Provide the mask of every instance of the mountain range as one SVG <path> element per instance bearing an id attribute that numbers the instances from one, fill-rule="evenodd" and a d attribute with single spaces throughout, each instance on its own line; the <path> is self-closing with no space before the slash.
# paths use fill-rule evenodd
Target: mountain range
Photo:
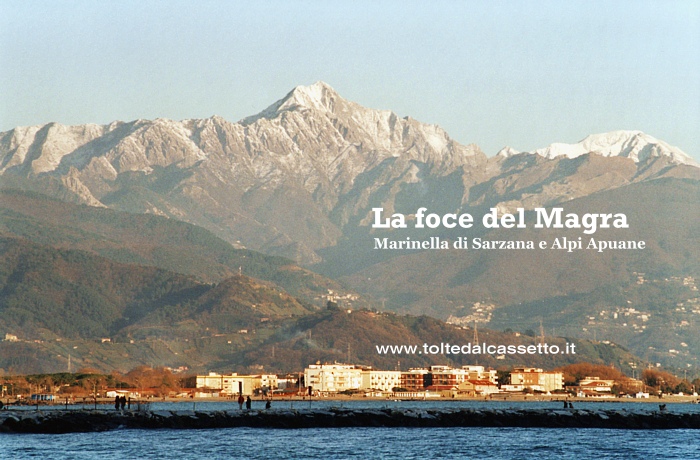
<path id="1" fill-rule="evenodd" d="M 533 154 L 499 154 L 489 159 L 476 145 L 464 146 L 451 139 L 443 129 L 386 111 L 368 109 L 342 98 L 327 84 L 320 82 L 307 87 L 299 87 L 257 115 L 232 123 L 216 116 L 201 120 L 140 120 L 99 125 L 65 126 L 55 123 L 0 132 L 0 172 L 3 182 L 25 184 L 65 200 L 132 212 L 162 215 L 202 226 L 234 245 L 291 258 L 306 265 L 323 262 L 331 266 L 341 264 L 332 254 L 321 254 L 366 226 L 370 207 L 381 206 L 388 212 L 414 209 L 417 202 L 439 213 L 470 207 L 532 208 L 554 204 L 639 181 L 661 177 L 700 177 L 700 171 L 686 154 L 639 132 L 625 131 L 593 136 L 572 146 L 556 144 Z"/>
<path id="2" fill-rule="evenodd" d="M 698 163 L 679 149 L 640 131 L 618 131 L 592 135 L 575 144 L 557 143 L 528 153 L 505 148 L 490 158 L 475 145 L 460 145 L 439 127 L 346 101 L 326 83 L 300 86 L 258 114 L 234 123 L 217 116 L 199 120 L 140 120 L 99 125 L 65 126 L 55 123 L 0 132 L 0 187 L 38 192 L 66 202 L 117 211 L 160 216 L 202 228 L 239 250 L 246 249 L 283 257 L 343 283 L 343 289 L 366 295 L 389 310 L 429 315 L 463 324 L 476 320 L 497 328 L 534 329 L 540 323 L 573 336 L 617 340 L 642 356 L 682 366 L 700 351 L 693 312 L 698 300 L 695 281 L 700 274 L 697 231 L 700 173 Z M 375 251 L 374 237 L 425 239 L 433 235 L 451 241 L 461 237 L 507 240 L 578 239 L 580 230 L 437 229 L 396 231 L 371 228 L 371 208 L 411 215 L 421 206 L 433 213 L 471 213 L 477 221 L 493 207 L 502 212 L 561 206 L 567 212 L 626 213 L 630 229 L 598 230 L 594 238 L 646 241 L 647 250 L 567 253 L 535 251 Z M 118 244 L 84 243 L 81 235 L 75 245 L 101 254 L 120 253 L 122 262 L 154 261 L 154 256 Z M 218 262 L 207 269 L 210 282 L 235 272 L 235 263 Z M 646 320 L 615 323 L 631 309 L 646 314 Z M 60 212 L 51 226 L 62 225 Z M 207 270 L 193 270 L 195 277 Z"/>

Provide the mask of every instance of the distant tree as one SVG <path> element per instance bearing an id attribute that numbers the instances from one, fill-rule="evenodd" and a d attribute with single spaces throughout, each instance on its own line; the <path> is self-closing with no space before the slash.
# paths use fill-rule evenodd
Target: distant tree
<path id="1" fill-rule="evenodd" d="M 670 373 L 653 369 L 645 369 L 642 374 L 642 380 L 648 387 L 658 388 L 661 392 L 672 393 L 681 382 L 682 381 Z"/>
<path id="2" fill-rule="evenodd" d="M 687 381 L 683 380 L 676 385 L 674 389 L 674 393 L 676 393 L 691 394 L 692 392 L 691 386 Z"/>
<path id="3" fill-rule="evenodd" d="M 700 378 L 695 378 L 697 379 L 692 380 L 691 384 L 693 389 L 696 391 L 699 389 L 700 389 Z"/>
<path id="4" fill-rule="evenodd" d="M 133 388 L 137 388 L 141 390 L 149 390 L 159 395 L 165 395 L 170 391 L 177 391 L 181 388 L 180 381 L 170 370 L 163 368 L 153 368 L 143 365 L 129 371 L 124 377 L 124 380 L 130 384 Z"/>
<path id="5" fill-rule="evenodd" d="M 181 388 L 195 388 L 196 386 L 196 375 L 188 375 L 180 378 L 179 382 Z"/>
<path id="6" fill-rule="evenodd" d="M 506 384 L 506 385 L 510 384 L 510 374 L 511 370 L 509 369 L 507 370 L 497 370 L 498 382 L 500 384 Z"/>
<path id="7" fill-rule="evenodd" d="M 568 365 L 556 369 L 564 373 L 564 380 L 567 385 L 576 385 L 578 382 L 586 377 L 598 377 L 605 380 L 615 380 L 617 381 L 626 379 L 626 376 L 618 369 L 606 365 L 584 362 Z"/>
<path id="8" fill-rule="evenodd" d="M 84 368 L 80 368 L 77 372 L 77 374 L 100 374 L 100 371 L 94 368 L 86 367 L 82 367 Z"/>

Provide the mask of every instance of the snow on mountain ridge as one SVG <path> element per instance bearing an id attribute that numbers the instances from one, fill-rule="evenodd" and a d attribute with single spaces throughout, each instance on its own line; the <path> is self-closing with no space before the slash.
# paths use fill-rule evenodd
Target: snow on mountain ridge
<path id="1" fill-rule="evenodd" d="M 297 105 L 307 107 L 313 107 L 319 109 L 328 109 L 332 110 L 332 102 L 334 98 L 339 96 L 335 90 L 326 83 L 320 81 L 308 86 L 298 86 L 294 88 L 285 102 L 280 108 L 280 110 L 289 108 L 293 108 Z"/>
<path id="2" fill-rule="evenodd" d="M 259 113 L 245 118 L 240 121 L 240 124 L 249 125 L 262 118 L 273 119 L 277 117 L 282 113 L 286 111 L 298 109 L 313 109 L 333 112 L 335 99 L 342 99 L 338 94 L 331 86 L 324 82 L 319 81 L 311 85 L 307 86 L 300 85 L 296 87 L 283 98 L 277 101 Z"/>
<path id="3" fill-rule="evenodd" d="M 496 156 L 507 157 L 513 156 L 521 153 L 521 152 L 509 146 L 506 146 L 497 153 Z"/>
<path id="4" fill-rule="evenodd" d="M 487 159 L 476 145 L 464 146 L 450 139 L 446 131 L 436 125 L 421 123 L 409 117 L 401 118 L 391 111 L 367 108 L 343 98 L 327 83 L 317 82 L 308 86 L 297 86 L 284 97 L 258 114 L 235 123 L 216 116 L 207 119 L 175 121 L 163 118 L 97 125 L 66 126 L 54 123 L 36 127 L 19 128 L 0 134 L 0 175 L 11 169 L 34 174 L 65 174 L 70 166 L 81 170 L 91 164 L 106 178 L 127 171 L 140 171 L 150 175 L 154 168 L 178 164 L 180 168 L 189 167 L 203 161 L 208 169 L 216 169 L 215 175 L 222 178 L 233 172 L 232 180 L 277 180 L 287 176 L 299 176 L 310 191 L 321 183 L 339 177 L 351 183 L 358 174 L 390 157 L 400 157 L 439 166 L 443 172 L 460 165 L 476 166 Z M 651 157 L 668 156 L 674 163 L 700 166 L 682 151 L 639 131 L 615 131 L 589 136 L 575 144 L 558 143 L 530 152 L 550 159 L 563 155 L 572 158 L 591 152 L 606 156 L 624 156 L 639 162 Z M 517 150 L 507 147 L 497 154 L 506 157 L 518 154 Z"/>
<path id="5" fill-rule="evenodd" d="M 570 158 L 574 158 L 587 153 L 595 153 L 606 157 L 617 156 L 630 158 L 635 162 L 644 161 L 652 157 L 668 156 L 674 163 L 700 166 L 692 158 L 681 150 L 640 131 L 628 130 L 619 130 L 606 133 L 592 134 L 575 144 L 554 143 L 547 147 L 530 152 L 548 158 L 553 158 L 564 155 Z"/>
<path id="6" fill-rule="evenodd" d="M 562 159 L 527 158 L 523 161 L 490 161 L 476 145 L 459 145 L 438 125 L 422 123 L 387 110 L 375 110 L 342 98 L 328 85 L 322 82 L 298 87 L 257 115 L 234 123 L 219 117 L 175 121 L 163 118 L 97 125 L 65 126 L 55 123 L 0 133 L 0 174 L 35 181 L 38 188 L 76 202 L 130 211 L 165 215 L 202 225 L 238 244 L 310 263 L 322 260 L 317 250 L 337 243 L 346 226 L 365 226 L 368 209 L 380 203 L 388 211 L 430 203 L 451 211 L 463 206 L 542 207 L 668 173 L 680 177 L 700 177 L 700 172 L 662 162 L 653 167 L 628 161 L 597 160 L 571 168 L 558 168 Z M 535 153 L 545 156 L 577 156 L 592 150 L 602 155 L 625 155 L 637 161 L 671 152 L 677 164 L 688 158 L 682 152 L 639 132 L 619 132 L 589 136 L 577 144 L 556 144 Z M 516 155 L 517 150 L 507 148 L 498 153 L 501 158 Z"/>

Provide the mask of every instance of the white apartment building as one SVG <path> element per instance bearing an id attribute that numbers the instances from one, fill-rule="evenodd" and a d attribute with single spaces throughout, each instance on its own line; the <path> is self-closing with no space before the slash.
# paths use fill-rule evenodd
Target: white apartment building
<path id="1" fill-rule="evenodd" d="M 340 364 L 319 364 L 309 365 L 304 371 L 304 380 L 306 386 L 311 386 L 314 391 L 325 392 L 339 392 L 356 389 L 360 389 L 362 385 L 362 369 L 354 365 Z"/>
<path id="2" fill-rule="evenodd" d="M 198 375 L 196 378 L 196 389 L 201 390 L 218 391 L 220 395 L 225 396 L 236 395 L 240 392 L 244 395 L 253 395 L 256 390 L 260 390 L 264 388 L 273 389 L 277 389 L 277 376 L 273 374 L 249 375 L 239 375 L 235 373 L 224 375 L 211 372 L 207 375 Z"/>
<path id="3" fill-rule="evenodd" d="M 383 392 L 390 392 L 395 388 L 401 387 L 401 371 L 383 371 L 367 369 L 361 371 L 361 389 L 366 390 L 379 390 Z"/>

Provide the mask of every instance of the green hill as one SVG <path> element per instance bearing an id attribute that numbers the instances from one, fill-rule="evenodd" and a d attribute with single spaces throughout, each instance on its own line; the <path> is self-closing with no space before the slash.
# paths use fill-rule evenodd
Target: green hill
<path id="1" fill-rule="evenodd" d="M 173 219 L 147 214 L 133 214 L 59 201 L 37 193 L 13 190 L 0 190 L 0 234 L 19 236 L 40 244 L 65 249 L 79 249 L 120 263 L 150 266 L 194 277 L 203 282 L 218 282 L 239 273 L 251 277 L 273 282 L 291 294 L 321 307 L 326 302 L 320 297 L 330 290 L 341 293 L 348 292 L 339 283 L 298 266 L 289 260 L 244 249 L 237 249 L 203 228 Z M 366 305 L 361 298 L 358 305 Z"/>
<path id="2" fill-rule="evenodd" d="M 147 266 L 119 263 L 79 250 L 57 249 L 12 237 L 0 237 L 0 334 L 9 334 L 11 339 L 0 343 L 0 368 L 24 372 L 66 369 L 68 356 L 76 367 L 89 366 L 108 371 L 115 368 L 127 370 L 140 364 L 166 365 L 173 362 L 191 366 L 205 366 L 224 352 L 245 347 L 249 342 L 262 340 L 283 321 L 315 312 L 316 307 L 296 299 L 271 283 L 238 274 L 217 284 L 204 283 L 192 277 Z"/>
<path id="3" fill-rule="evenodd" d="M 549 367 L 583 360 L 621 366 L 638 360 L 613 345 L 579 345 L 580 354 L 551 356 L 530 355 L 497 359 L 493 356 L 383 355 L 377 352 L 376 345 L 466 344 L 471 341 L 473 332 L 429 317 L 401 316 L 391 313 L 333 308 L 320 310 L 287 294 L 272 283 L 237 275 L 216 284 L 203 283 L 194 278 L 152 267 L 117 263 L 81 250 L 56 249 L 17 238 L 2 237 L 0 241 L 0 332 L 17 336 L 17 341 L 0 341 L 0 369 L 13 373 L 66 371 L 70 362 L 76 368 L 88 366 L 107 372 L 116 369 L 125 371 L 142 364 L 177 367 L 183 366 L 200 371 L 211 369 L 242 371 L 260 369 L 283 372 L 298 370 L 315 361 L 349 360 L 386 369 L 395 368 L 399 360 L 405 366 L 446 363 L 467 364 L 476 362 L 493 366 L 519 364 Z M 479 332 L 482 341 L 494 344 L 535 344 L 536 338 L 484 330 Z M 564 348 L 566 339 L 554 338 L 550 341 Z"/>
<path id="4" fill-rule="evenodd" d="M 76 250 L 59 250 L 18 239 L 5 237 L 0 239 L 0 324 L 6 331 L 20 331 L 25 335 L 37 335 L 41 329 L 63 337 L 84 338 L 107 336 L 115 333 L 128 322 L 133 322 L 168 303 L 184 302 L 201 294 L 208 287 L 192 278 L 154 268 L 120 264 Z"/>

